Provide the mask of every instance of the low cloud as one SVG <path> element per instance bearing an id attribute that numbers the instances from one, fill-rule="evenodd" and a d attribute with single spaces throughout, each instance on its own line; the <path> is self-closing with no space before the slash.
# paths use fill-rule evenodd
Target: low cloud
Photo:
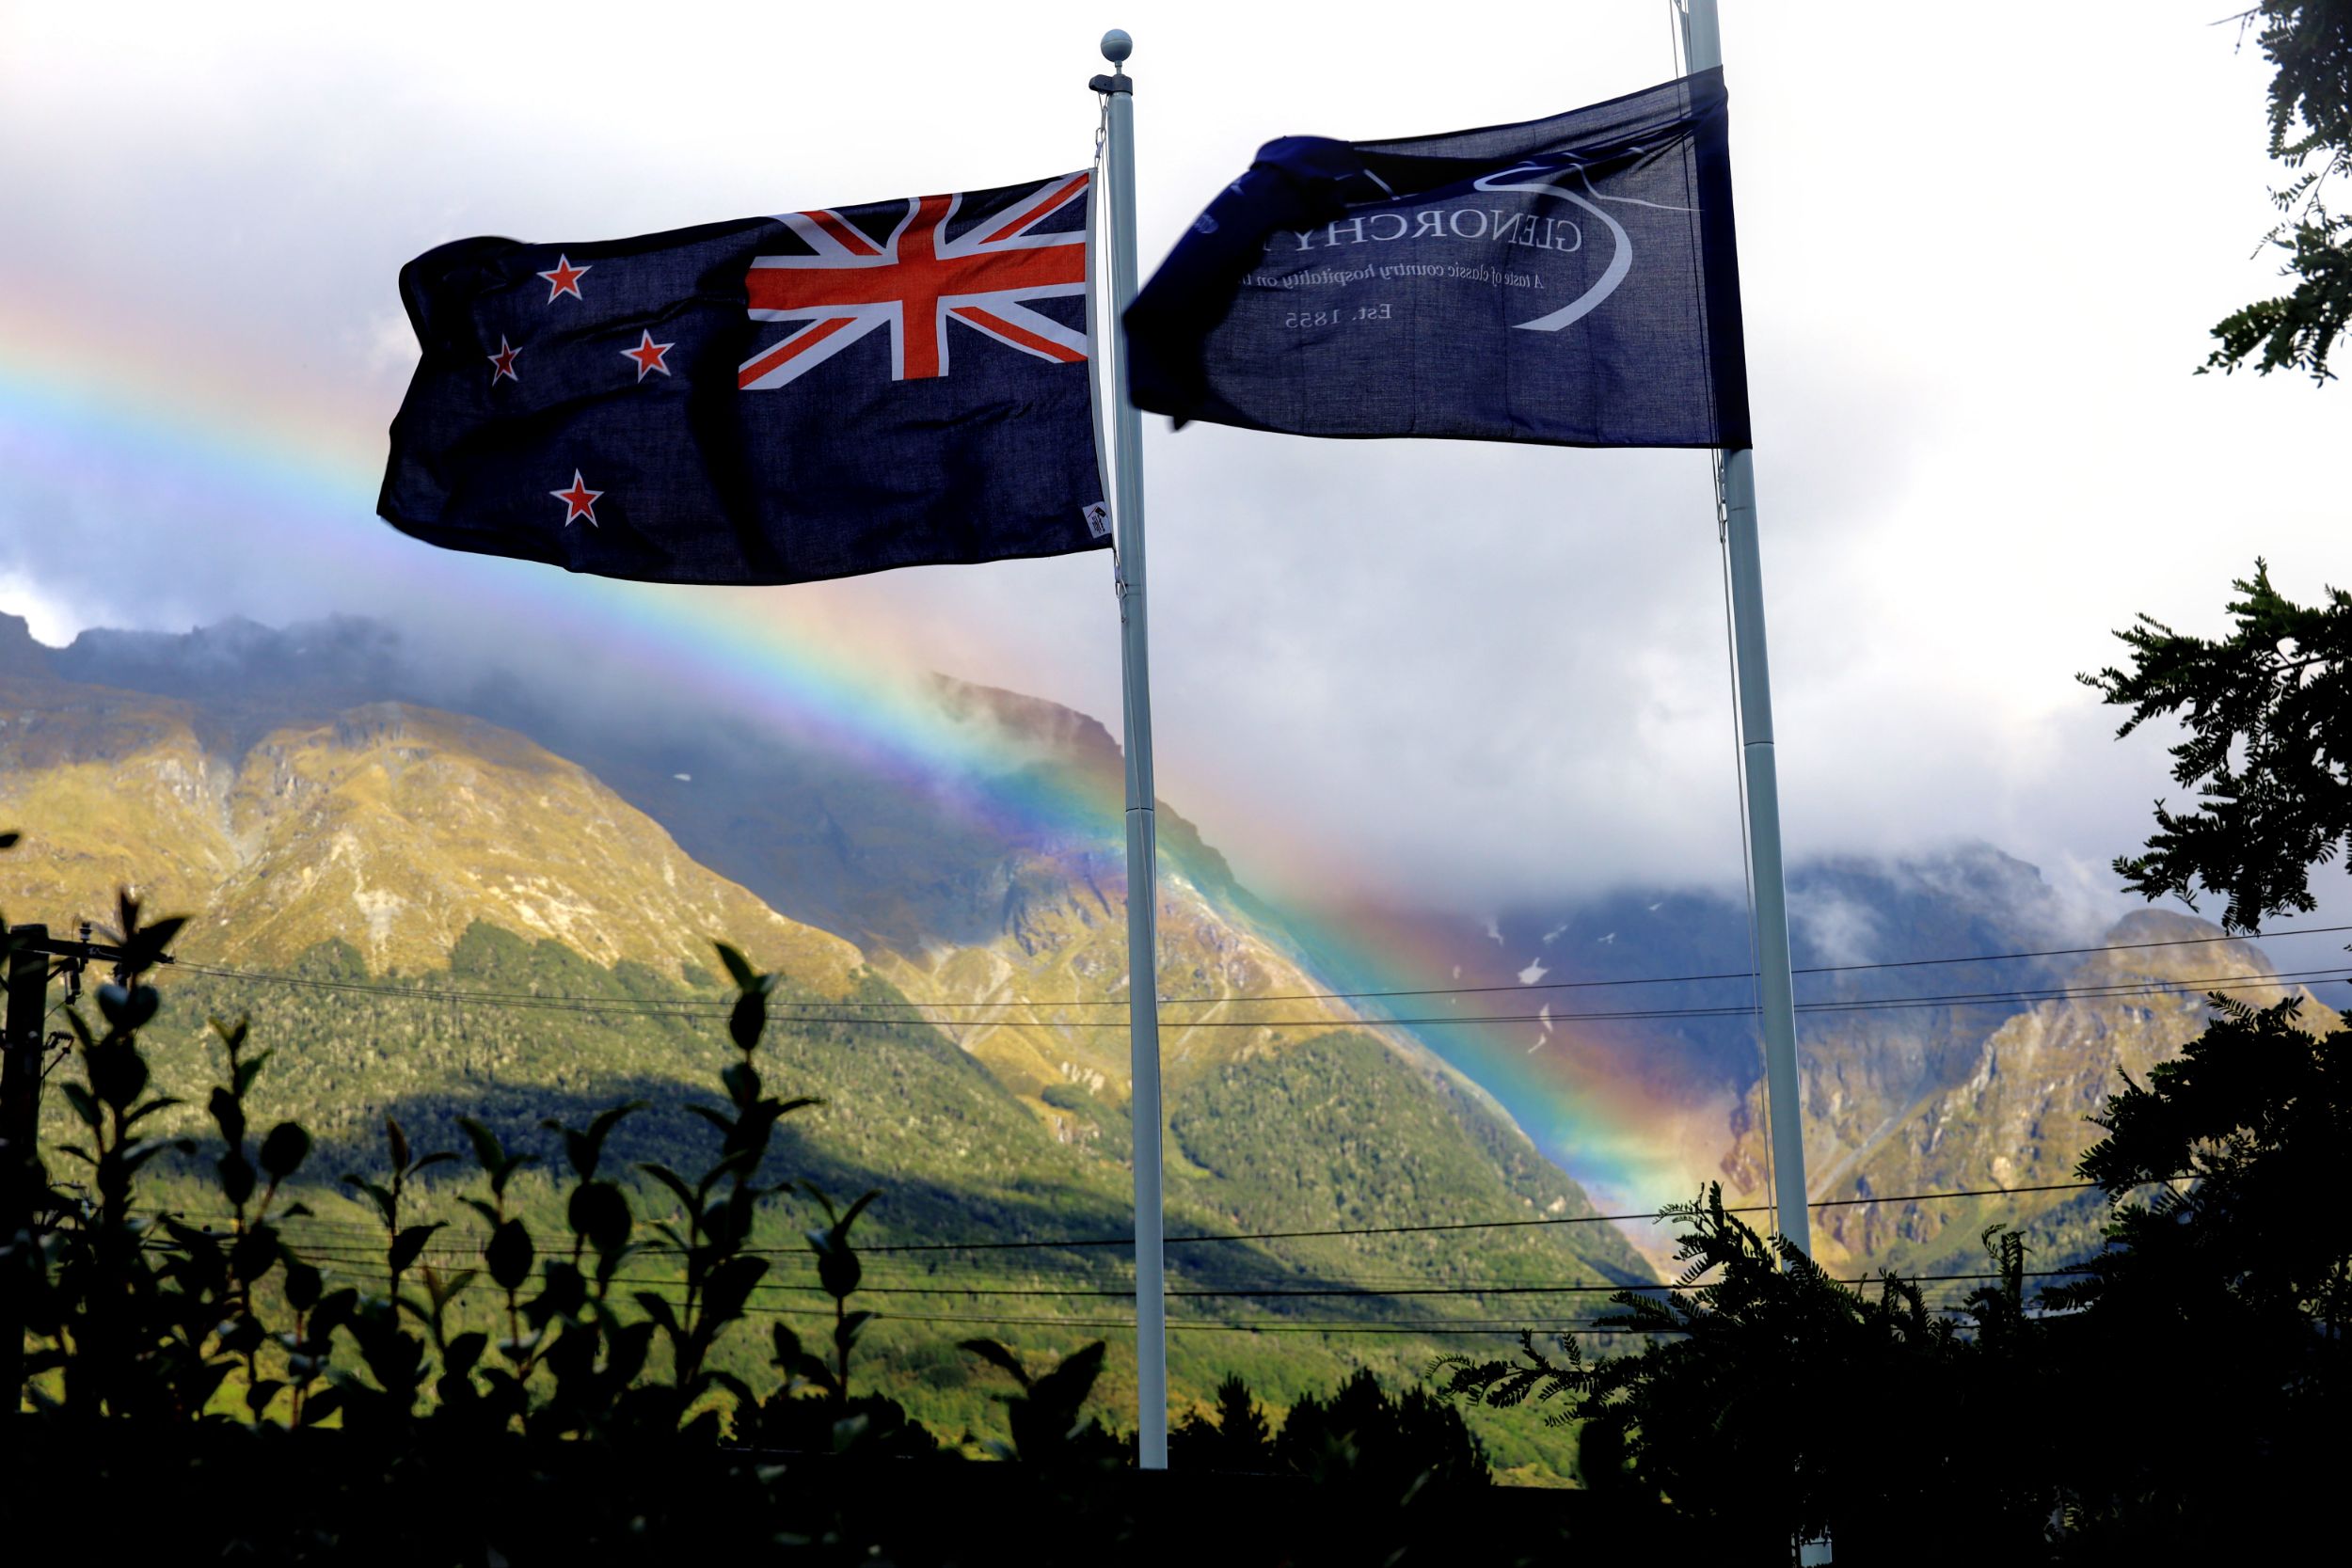
<path id="1" fill-rule="evenodd" d="M 1789 853 L 1799 859 L 1981 837 L 2101 892 L 2106 857 L 2144 837 L 2148 800 L 2167 792 L 2160 734 L 2123 743 L 2073 673 L 2112 657 L 2106 631 L 2142 608 L 2201 627 L 2258 548 L 2305 594 L 2341 557 L 2341 483 L 2317 463 L 2249 472 L 2249 452 L 2332 451 L 2342 404 L 2303 386 L 2192 377 L 2206 323 L 2269 285 L 2240 243 L 2266 228 L 2260 69 L 2190 7 L 2166 5 L 2121 34 L 2098 18 L 2052 17 L 2026 49 L 2009 18 L 1890 13 L 1864 37 L 1838 7 L 1793 5 L 1771 30 L 1740 35 L 1735 131 L 1780 766 Z M 935 57 L 963 59 L 922 117 L 879 113 L 866 82 L 697 97 L 655 124 L 567 116 L 571 81 L 622 55 L 635 13 L 587 6 L 565 30 L 453 9 L 488 31 L 463 61 L 359 18 L 289 31 L 188 10 L 129 28 L 52 13 L 25 23 L 0 80 L 0 178 L 12 195 L 0 298 L 43 302 L 39 322 L 102 389 L 86 426 L 36 424 L 47 408 L 0 401 L 0 600 L 54 642 L 89 625 L 179 630 L 241 614 L 277 625 L 343 611 L 391 618 L 409 644 L 451 664 L 562 666 L 588 700 L 648 690 L 625 632 L 485 618 L 519 566 L 409 547 L 370 519 L 373 461 L 410 363 L 392 278 L 408 255 L 466 231 L 594 236 L 909 189 L 985 183 L 1084 161 L 1095 18 L 1072 5 L 1039 10 L 1055 59 L 963 12 L 928 13 Z M 1718 559 L 1705 458 L 1429 443 L 1315 443 L 1202 427 L 1150 436 L 1155 693 L 1162 786 L 1259 883 L 1324 895 L 1357 888 L 1480 911 L 1613 884 L 1738 886 L 1740 843 Z M 1147 263 L 1263 135 L 1296 129 L 1373 135 L 1540 113 L 1641 86 L 1671 69 L 1655 18 L 1546 18 L 1581 46 L 1498 56 L 1485 38 L 1417 42 L 1252 11 L 1264 48 L 1237 57 L 1214 6 L 1145 16 L 1137 69 L 1156 71 L 1144 157 Z M 1116 724 L 1120 664 L 1107 559 L 1099 555 L 777 592 L 778 617 L 896 629 L 890 662 L 1046 695 Z M 2078 181 L 2038 181 L 2051 145 L 2086 149 L 2104 198 L 2086 218 Z M 2122 269 L 2103 214 L 2172 214 Z M 812 19 L 808 50 L 870 46 L 870 18 Z M 2111 146 L 2116 123 L 2169 125 L 2165 160 Z M 696 24 L 748 34 L 766 13 L 721 6 Z M 1932 47 L 1941 70 L 1890 75 L 1870 64 Z M 2096 53 L 2113 91 L 2084 96 L 2074 63 Z M 1987 86 L 2038 113 L 1987 122 Z M 1852 137 L 1856 122 L 1910 126 L 1903 136 Z M 775 148 L 822 149 L 779 171 Z M 943 145 L 940 123 L 990 127 Z M 1825 80 L 1850 111 L 1818 113 Z"/>

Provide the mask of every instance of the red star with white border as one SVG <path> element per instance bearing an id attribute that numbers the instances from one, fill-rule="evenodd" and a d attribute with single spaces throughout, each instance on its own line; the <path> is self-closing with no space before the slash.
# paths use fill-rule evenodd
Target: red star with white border
<path id="1" fill-rule="evenodd" d="M 594 512 L 594 504 L 605 492 L 587 489 L 581 472 L 577 469 L 569 488 L 548 492 L 551 497 L 564 502 L 567 510 L 563 526 L 568 528 L 572 522 L 583 517 L 594 527 L 598 526 Z"/>
<path id="2" fill-rule="evenodd" d="M 643 330 L 640 345 L 619 352 L 637 365 L 637 380 L 641 383 L 647 373 L 657 372 L 667 376 L 672 374 L 664 360 L 667 352 L 675 346 L 674 342 L 656 343 L 651 338 L 649 330 Z"/>
<path id="3" fill-rule="evenodd" d="M 552 304 L 557 297 L 567 293 L 576 299 L 583 298 L 580 287 L 580 279 L 594 264 L 576 267 L 569 263 L 566 256 L 560 254 L 557 268 L 540 272 L 535 275 L 549 281 L 550 289 L 548 303 Z"/>
<path id="4" fill-rule="evenodd" d="M 500 352 L 486 356 L 494 366 L 493 386 L 501 378 L 519 381 L 514 366 L 520 350 L 510 345 L 506 338 L 502 333 Z"/>

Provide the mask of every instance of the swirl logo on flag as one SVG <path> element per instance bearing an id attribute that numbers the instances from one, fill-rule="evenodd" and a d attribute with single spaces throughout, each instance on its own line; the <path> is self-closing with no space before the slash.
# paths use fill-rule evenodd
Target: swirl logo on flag
<path id="1" fill-rule="evenodd" d="M 1602 276 L 1568 305 L 1532 320 L 1514 324 L 1519 329 L 1557 331 L 1584 316 L 1606 301 L 1630 272 L 1633 254 L 1631 241 L 1623 226 L 1596 203 L 1554 182 L 1565 176 L 1574 176 L 1590 189 L 1590 178 L 1580 164 L 1562 168 L 1531 164 L 1479 178 L 1472 186 L 1479 191 L 1530 191 L 1560 198 L 1585 211 L 1604 226 L 1613 241 L 1614 249 Z"/>

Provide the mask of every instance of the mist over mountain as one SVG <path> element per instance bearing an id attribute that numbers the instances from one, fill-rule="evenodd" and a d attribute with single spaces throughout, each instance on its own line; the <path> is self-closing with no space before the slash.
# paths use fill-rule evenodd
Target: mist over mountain
<path id="1" fill-rule="evenodd" d="M 1124 828 L 1115 815 L 1098 824 L 977 818 L 950 808 L 959 779 L 889 771 L 827 739 L 745 719 L 707 695 L 658 682 L 583 683 L 532 660 L 485 661 L 476 651 L 422 646 L 379 620 L 338 615 L 278 629 L 239 619 L 181 634 L 88 629 L 63 650 L 42 650 L 17 627 L 0 638 L 23 663 L 70 681 L 200 700 L 230 712 L 236 741 L 294 717 L 316 718 L 349 705 L 392 700 L 469 714 L 526 735 L 583 767 L 663 824 L 694 858 L 742 882 L 782 913 L 895 949 L 988 940 L 1002 921 L 1005 863 L 1027 855 L 1120 850 Z M 937 676 L 930 687 L 942 716 L 988 730 L 1015 768 L 1031 768 L 1117 794 L 1120 765 L 1117 744 L 1099 721 L 1040 700 Z M 1228 895 L 1242 895 L 1228 866 L 1179 811 L 1161 805 L 1162 855 L 1180 858 L 1190 875 Z"/>

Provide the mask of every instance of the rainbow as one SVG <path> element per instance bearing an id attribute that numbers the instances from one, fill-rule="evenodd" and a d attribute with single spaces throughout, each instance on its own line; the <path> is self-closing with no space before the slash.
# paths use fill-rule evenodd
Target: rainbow
<path id="1" fill-rule="evenodd" d="M 1008 751 L 990 726 L 957 722 L 904 662 L 899 626 L 871 615 L 859 625 L 797 621 L 776 615 L 777 591 L 665 587 L 578 576 L 532 563 L 437 552 L 373 518 L 388 411 L 358 397 L 319 397 L 293 372 L 273 381 L 222 350 L 181 333 L 165 349 L 67 336 L 59 316 L 24 317 L 0 305 L 0 467 L 12 488 L 82 511 L 173 515 L 235 541 L 238 550 L 292 558 L 326 556 L 380 602 L 413 594 L 494 626 L 620 647 L 644 665 L 753 717 L 898 777 L 921 781 L 943 806 L 1014 834 L 1120 833 L 1120 780 L 1073 769 L 1055 773 Z M 1468 1025 L 1416 1029 L 1422 1040 L 1497 1098 L 1547 1152 L 1608 1207 L 1645 1208 L 1692 1193 L 1699 1177 L 1697 1118 L 1719 1129 L 1721 1106 L 1696 1107 L 1626 1069 L 1628 1040 L 1562 1024 L 1541 1050 L 1528 1051 L 1533 1027 Z M 1333 911 L 1278 910 L 1271 936 L 1336 990 L 1442 986 L 1456 958 L 1427 928 L 1387 918 L 1350 897 Z M 1346 888 L 1334 846 L 1327 888 Z"/>

